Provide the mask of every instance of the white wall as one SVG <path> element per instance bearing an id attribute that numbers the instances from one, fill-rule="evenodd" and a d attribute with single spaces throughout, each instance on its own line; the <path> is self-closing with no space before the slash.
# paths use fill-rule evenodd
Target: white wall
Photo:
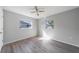
<path id="1" fill-rule="evenodd" d="M 37 34 L 37 30 L 36 26 L 37 26 L 36 24 L 36 20 L 28 17 L 26 16 L 21 15 L 8 11 L 4 10 L 4 41 L 3 39 L 4 44 L 10 43 L 13 42 L 24 39 L 38 35 Z M 32 24 L 32 29 L 20 29 L 19 26 L 20 26 L 19 21 L 23 19 L 30 20 L 31 20 L 33 25 Z"/>
<path id="2" fill-rule="evenodd" d="M 79 48 L 79 8 L 75 8 L 77 9 L 74 9 L 70 11 L 68 11 L 54 15 L 48 17 L 43 19 L 42 18 L 40 22 L 41 30 L 44 30 L 45 30 L 45 31 L 47 34 L 48 35 L 55 38 L 52 39 L 62 42 L 76 46 L 78 46 Z M 49 28 L 51 29 L 45 29 L 44 27 L 44 23 L 43 22 L 45 19 L 54 20 L 54 29 Z M 39 32 L 42 33 L 41 31 Z"/>
<path id="3" fill-rule="evenodd" d="M 0 52 L 3 45 L 3 41 L 2 43 L 3 37 L 3 11 L 2 7 L 0 7 L 0 31 L 1 33 L 2 32 L 1 34 L 0 32 L 0 50 Z"/>

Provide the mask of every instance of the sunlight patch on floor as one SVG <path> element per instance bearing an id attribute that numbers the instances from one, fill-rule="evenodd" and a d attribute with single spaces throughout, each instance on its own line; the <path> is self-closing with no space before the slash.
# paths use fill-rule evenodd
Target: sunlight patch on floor
<path id="1" fill-rule="evenodd" d="M 43 33 L 42 37 L 38 40 L 48 41 L 52 39 L 49 35 L 47 35 L 45 31 L 42 31 L 42 35 Z"/>

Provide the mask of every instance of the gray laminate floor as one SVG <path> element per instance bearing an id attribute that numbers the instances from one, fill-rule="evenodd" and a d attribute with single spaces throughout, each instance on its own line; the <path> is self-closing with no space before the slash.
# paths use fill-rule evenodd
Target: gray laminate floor
<path id="1" fill-rule="evenodd" d="M 1 52 L 4 53 L 79 53 L 79 48 L 74 46 L 63 43 L 53 40 L 39 40 L 39 38 L 28 38 L 30 39 L 26 39 L 12 43 L 8 44 L 3 46 Z"/>

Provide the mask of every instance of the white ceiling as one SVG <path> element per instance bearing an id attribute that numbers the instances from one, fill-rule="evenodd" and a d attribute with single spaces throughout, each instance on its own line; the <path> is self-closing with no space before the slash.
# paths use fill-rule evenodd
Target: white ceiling
<path id="1" fill-rule="evenodd" d="M 37 16 L 36 13 L 31 13 L 31 12 L 34 7 L 35 6 L 7 6 L 5 7 L 4 8 L 4 9 L 10 11 L 20 14 L 25 15 L 29 17 L 37 18 L 41 18 L 45 17 L 56 14 L 62 12 L 74 9 L 75 8 L 77 8 L 77 6 L 38 6 L 38 8 L 41 8 L 46 11 L 39 14 L 41 15 Z"/>

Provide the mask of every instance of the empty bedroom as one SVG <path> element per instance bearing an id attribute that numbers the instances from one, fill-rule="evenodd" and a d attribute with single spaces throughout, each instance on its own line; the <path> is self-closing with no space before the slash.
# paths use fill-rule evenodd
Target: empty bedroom
<path id="1" fill-rule="evenodd" d="M 79 7 L 77 6 L 1 6 L 0 9 L 0 49 L 1 53 L 79 53 Z"/>

